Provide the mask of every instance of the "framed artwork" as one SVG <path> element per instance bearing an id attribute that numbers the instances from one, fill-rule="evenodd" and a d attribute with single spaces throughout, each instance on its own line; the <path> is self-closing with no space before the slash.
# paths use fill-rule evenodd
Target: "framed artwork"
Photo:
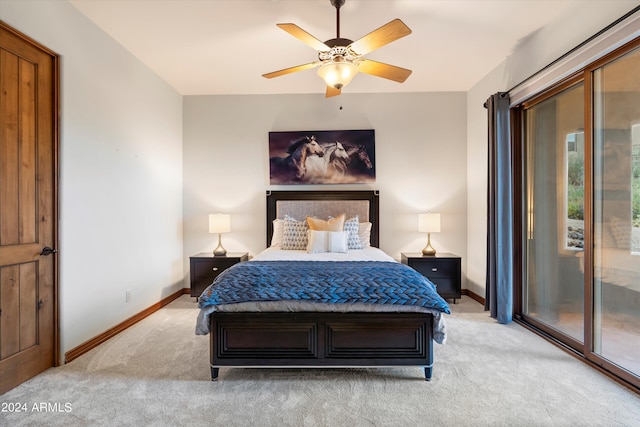
<path id="1" fill-rule="evenodd" d="M 370 183 L 375 182 L 375 137 L 374 130 L 306 131 L 269 132 L 269 150 L 270 184 L 274 185 L 285 184 L 325 184 Z"/>

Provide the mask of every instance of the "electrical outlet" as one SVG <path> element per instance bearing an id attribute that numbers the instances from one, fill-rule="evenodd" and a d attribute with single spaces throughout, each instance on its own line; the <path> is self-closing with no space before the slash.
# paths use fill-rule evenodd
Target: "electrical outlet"
<path id="1" fill-rule="evenodd" d="M 131 295 L 132 291 L 131 289 L 127 289 L 126 292 L 126 301 L 128 304 L 131 300 Z"/>

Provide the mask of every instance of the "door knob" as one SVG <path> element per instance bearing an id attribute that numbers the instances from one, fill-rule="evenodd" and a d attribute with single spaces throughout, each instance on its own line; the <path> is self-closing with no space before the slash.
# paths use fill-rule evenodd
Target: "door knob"
<path id="1" fill-rule="evenodd" d="M 41 253 L 39 254 L 42 256 L 48 256 L 54 253 L 57 253 L 58 251 L 47 246 L 43 248 Z"/>

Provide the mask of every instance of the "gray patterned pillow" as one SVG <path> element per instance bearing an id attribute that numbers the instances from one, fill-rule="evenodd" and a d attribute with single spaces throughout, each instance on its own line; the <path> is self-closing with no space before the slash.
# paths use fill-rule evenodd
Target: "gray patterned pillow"
<path id="1" fill-rule="evenodd" d="M 285 214 L 284 222 L 282 248 L 284 250 L 307 250 L 308 238 L 307 234 L 308 226 L 306 221 L 299 221 Z"/>
<path id="2" fill-rule="evenodd" d="M 344 226 L 344 231 L 346 231 L 348 235 L 347 240 L 347 249 L 364 249 L 359 235 L 359 218 L 356 214 L 356 216 L 349 219 L 345 221 Z"/>

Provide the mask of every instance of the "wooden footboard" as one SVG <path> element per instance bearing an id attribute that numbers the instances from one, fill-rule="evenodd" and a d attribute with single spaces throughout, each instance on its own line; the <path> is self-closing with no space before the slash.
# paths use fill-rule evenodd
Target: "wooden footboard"
<path id="1" fill-rule="evenodd" d="M 349 367 L 416 366 L 424 367 L 426 381 L 431 380 L 433 363 L 432 315 L 423 313 L 289 313 L 235 313 L 215 312 L 210 315 L 210 359 L 212 380 L 217 380 L 219 367 Z"/>

